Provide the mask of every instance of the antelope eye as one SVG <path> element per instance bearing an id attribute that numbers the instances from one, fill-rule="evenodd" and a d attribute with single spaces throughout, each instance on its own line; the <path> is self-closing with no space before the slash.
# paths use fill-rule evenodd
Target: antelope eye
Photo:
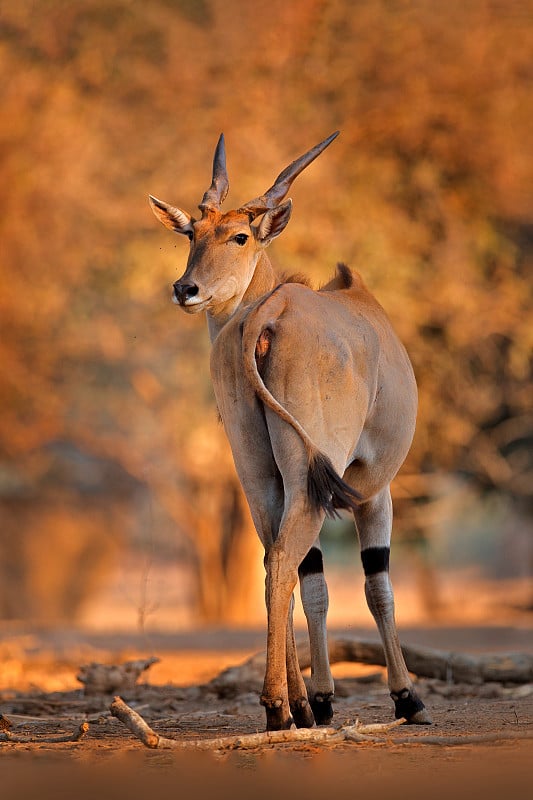
<path id="1" fill-rule="evenodd" d="M 186 232 L 187 238 L 188 238 L 191 243 L 193 239 L 193 233 L 192 231 L 188 231 Z"/>
<path id="2" fill-rule="evenodd" d="M 248 239 L 249 238 L 247 234 L 241 233 L 239 234 L 238 234 L 234 237 L 234 241 L 240 246 L 241 246 L 245 245 Z"/>

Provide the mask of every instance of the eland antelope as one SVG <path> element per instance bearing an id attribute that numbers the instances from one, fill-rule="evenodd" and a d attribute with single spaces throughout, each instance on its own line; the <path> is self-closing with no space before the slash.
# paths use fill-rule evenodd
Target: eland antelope
<path id="1" fill-rule="evenodd" d="M 341 264 L 332 280 L 316 292 L 298 278 L 283 279 L 276 275 L 265 249 L 285 228 L 292 213 L 291 199 L 284 200 L 294 179 L 338 136 L 336 132 L 289 165 L 264 194 L 232 211 L 220 210 L 229 188 L 223 134 L 214 155 L 212 181 L 199 206 L 200 218 L 150 196 L 152 211 L 167 228 L 189 238 L 190 249 L 186 270 L 173 286 L 173 299 L 186 313 L 206 312 L 212 348 L 211 371 L 217 404 L 257 532 L 265 548 L 266 602 L 268 620 L 266 673 L 261 698 L 268 730 L 330 723 L 334 686 L 328 659 L 326 620 L 328 599 L 318 535 L 326 515 L 335 516 L 340 508 L 353 512 L 360 544 L 367 602 L 382 639 L 396 717 L 421 725 L 432 720 L 414 689 L 403 658 L 396 628 L 389 565 L 392 512 L 390 484 L 406 457 L 414 433 L 418 391 L 409 359 L 380 305 L 366 288 L 360 276 Z M 298 580 L 309 633 L 312 661 L 309 696 L 298 665 L 293 628 L 293 591 Z"/>

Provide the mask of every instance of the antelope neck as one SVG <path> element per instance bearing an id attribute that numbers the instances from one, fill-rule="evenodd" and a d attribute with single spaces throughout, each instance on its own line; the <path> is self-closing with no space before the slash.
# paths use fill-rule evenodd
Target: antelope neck
<path id="1" fill-rule="evenodd" d="M 273 267 L 264 250 L 260 255 L 250 282 L 239 304 L 228 313 L 223 312 L 216 314 L 207 311 L 207 319 L 210 338 L 212 343 L 225 325 L 233 316 L 240 307 L 244 305 L 248 305 L 269 292 L 277 285 L 278 281 Z"/>

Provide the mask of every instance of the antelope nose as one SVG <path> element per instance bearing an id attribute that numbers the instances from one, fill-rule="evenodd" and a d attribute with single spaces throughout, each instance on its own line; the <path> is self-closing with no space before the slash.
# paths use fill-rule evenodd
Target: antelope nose
<path id="1" fill-rule="evenodd" d="M 198 286 L 195 284 L 185 284 L 178 281 L 174 283 L 174 294 L 176 299 L 180 305 L 185 305 L 187 301 L 191 299 L 197 295 L 199 290 Z"/>

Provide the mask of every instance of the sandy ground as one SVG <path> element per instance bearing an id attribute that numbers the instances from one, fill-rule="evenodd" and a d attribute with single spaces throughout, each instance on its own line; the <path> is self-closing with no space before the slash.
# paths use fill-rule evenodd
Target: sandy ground
<path id="1" fill-rule="evenodd" d="M 489 744 L 467 742 L 468 736 L 492 733 L 511 735 L 533 731 L 533 686 L 497 684 L 466 685 L 419 679 L 418 688 L 433 715 L 434 726 L 398 728 L 408 744 L 395 743 L 393 734 L 382 743 L 342 744 L 332 750 L 316 744 L 287 744 L 219 755 L 148 750 L 108 712 L 110 696 L 85 697 L 75 677 L 81 664 L 90 662 L 115 663 L 141 656 L 157 655 L 161 661 L 144 674 L 141 685 L 122 695 L 162 735 L 182 740 L 261 731 L 265 723 L 255 690 L 221 698 L 206 685 L 223 667 L 239 663 L 263 646 L 264 631 L 210 631 L 146 636 L 85 634 L 69 631 L 25 631 L 15 628 L 0 630 L 0 712 L 11 721 L 13 733 L 30 737 L 31 743 L 0 743 L 0 778 L 3 797 L 177 797 L 270 797 L 276 792 L 288 797 L 366 796 L 379 797 L 530 797 L 533 780 L 533 740 L 506 740 Z M 365 723 L 392 721 L 393 711 L 381 668 L 358 665 L 336 665 L 335 725 L 358 719 Z M 533 652 L 532 629 L 523 627 L 435 628 L 405 630 L 402 637 L 405 644 L 417 644 L 465 652 Z M 49 744 L 38 741 L 44 736 L 74 731 L 83 720 L 89 723 L 88 734 L 78 743 Z M 465 737 L 465 745 L 423 744 L 428 735 Z M 359 632 L 369 639 L 369 630 Z"/>

